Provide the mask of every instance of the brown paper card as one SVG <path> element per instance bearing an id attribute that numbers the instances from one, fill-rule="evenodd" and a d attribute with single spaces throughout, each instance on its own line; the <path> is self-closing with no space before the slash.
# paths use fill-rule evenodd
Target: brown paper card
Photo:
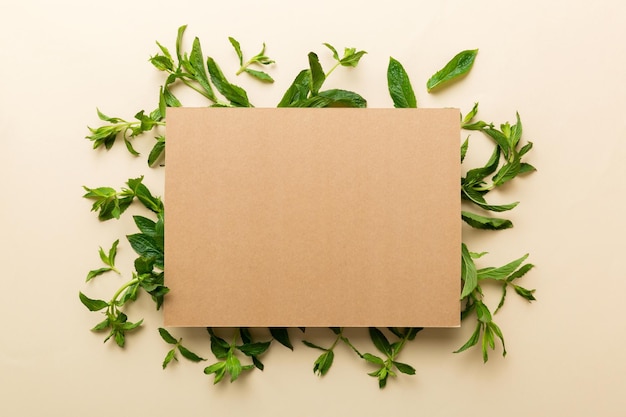
<path id="1" fill-rule="evenodd" d="M 164 304 L 165 326 L 289 327 L 302 326 L 408 326 L 451 327 L 460 325 L 460 259 L 461 237 L 460 200 L 459 117 L 458 109 L 313 109 L 169 108 L 167 116 L 167 141 L 165 199 L 167 221 L 165 226 L 166 284 L 170 289 Z"/>

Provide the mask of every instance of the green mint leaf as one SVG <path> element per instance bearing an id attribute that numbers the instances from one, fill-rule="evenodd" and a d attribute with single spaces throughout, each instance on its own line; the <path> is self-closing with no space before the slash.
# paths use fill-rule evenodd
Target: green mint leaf
<path id="1" fill-rule="evenodd" d="M 156 54 L 158 55 L 153 56 L 149 58 L 149 62 L 157 69 L 161 71 L 165 71 L 172 72 L 174 71 L 174 64 L 172 60 L 166 56 Z"/>
<path id="2" fill-rule="evenodd" d="M 302 70 L 295 78 L 294 80 L 283 96 L 277 107 L 293 107 L 295 103 L 298 103 L 305 100 L 310 92 L 311 74 L 309 70 Z"/>
<path id="3" fill-rule="evenodd" d="M 478 322 L 474 331 L 466 343 L 457 350 L 452 353 L 459 353 L 464 351 L 474 346 L 478 343 L 480 336 L 480 332 L 482 328 L 482 323 Z"/>
<path id="4" fill-rule="evenodd" d="M 506 280 L 507 282 L 511 282 L 516 279 L 520 278 L 523 276 L 535 266 L 532 264 L 526 264 L 522 266 L 518 269 L 518 270 L 512 273 Z"/>
<path id="5" fill-rule="evenodd" d="M 532 149 L 533 145 L 533 143 L 531 142 L 529 142 L 521 148 L 518 153 L 518 154 L 520 158 L 523 156 Z"/>
<path id="6" fill-rule="evenodd" d="M 467 297 L 476 287 L 478 283 L 477 272 L 476 267 L 473 260 L 470 255 L 466 245 L 462 242 L 462 263 L 461 276 L 464 283 L 463 288 L 461 294 L 461 299 Z"/>
<path id="7" fill-rule="evenodd" d="M 417 108 L 417 101 L 407 73 L 401 63 L 390 56 L 390 58 L 387 73 L 388 89 L 391 97 L 396 108 Z"/>
<path id="8" fill-rule="evenodd" d="M 232 36 L 228 38 L 236 53 L 238 57 L 240 66 L 243 66 L 243 55 L 241 49 L 240 43 L 235 39 Z"/>
<path id="9" fill-rule="evenodd" d="M 199 39 L 196 37 L 193 42 L 192 49 L 189 58 L 189 63 L 192 67 L 195 80 L 199 83 L 206 93 L 206 97 L 215 102 L 217 100 L 208 79 L 206 69 L 205 70 L 204 58 Z"/>
<path id="10" fill-rule="evenodd" d="M 356 93 L 349 91 L 337 89 L 330 90 L 322 91 L 315 95 L 303 101 L 297 102 L 292 105 L 295 107 L 319 108 L 336 107 L 363 108 L 367 107 L 367 102 L 363 97 Z"/>
<path id="11" fill-rule="evenodd" d="M 164 153 L 165 149 L 165 138 L 162 136 L 156 137 L 157 141 L 153 147 L 149 154 L 148 161 L 148 165 L 151 167 L 155 166 L 161 158 Z"/>
<path id="12" fill-rule="evenodd" d="M 482 347 L 483 360 L 485 364 L 488 360 L 488 348 L 495 349 L 495 341 L 493 331 L 490 326 L 484 326 L 483 332 Z"/>
<path id="13" fill-rule="evenodd" d="M 327 47 L 332 53 L 333 57 L 336 61 L 340 61 L 340 59 L 337 51 L 333 46 L 328 43 L 323 43 L 323 45 Z"/>
<path id="14" fill-rule="evenodd" d="M 95 331 L 101 331 L 106 329 L 110 327 L 110 321 L 108 317 L 105 320 L 99 323 L 90 330 Z"/>
<path id="15" fill-rule="evenodd" d="M 178 342 L 166 329 L 162 328 L 158 328 L 159 333 L 162 339 L 167 343 L 176 345 Z"/>
<path id="16" fill-rule="evenodd" d="M 175 356 L 175 349 L 171 349 L 167 354 L 162 364 L 162 368 L 165 369 L 170 362 L 174 359 L 175 360 L 177 360 Z"/>
<path id="17" fill-rule="evenodd" d="M 294 348 L 290 340 L 289 336 L 288 329 L 283 327 L 277 328 L 279 327 L 269 328 L 271 336 L 281 344 L 286 347 L 293 351 Z"/>
<path id="18" fill-rule="evenodd" d="M 395 361 L 392 361 L 393 365 L 395 365 L 398 370 L 403 373 L 409 375 L 414 375 L 416 372 L 415 368 L 407 364 Z"/>
<path id="19" fill-rule="evenodd" d="M 242 346 L 237 346 L 237 350 L 238 349 L 247 356 L 255 356 L 260 355 L 267 351 L 270 346 L 271 342 L 257 342 L 255 343 L 249 343 L 241 345 Z"/>
<path id="20" fill-rule="evenodd" d="M 182 53 L 182 41 L 184 33 L 187 27 L 187 25 L 183 25 L 178 28 L 176 42 L 176 54 L 179 62 L 183 60 Z"/>
<path id="21" fill-rule="evenodd" d="M 119 239 L 117 239 L 112 245 L 112 246 L 109 251 L 108 258 L 109 262 L 108 265 L 112 267 L 115 267 L 115 260 L 117 253 L 117 248 L 119 243 Z"/>
<path id="22" fill-rule="evenodd" d="M 505 164 L 496 174 L 492 179 L 495 186 L 499 186 L 511 180 L 516 177 L 519 173 L 521 168 L 521 163 L 519 157 L 515 155 L 512 161 Z"/>
<path id="23" fill-rule="evenodd" d="M 529 290 L 520 286 L 514 285 L 514 289 L 516 293 L 528 301 L 535 301 L 536 299 L 533 293 L 535 292 L 534 288 L 533 290 Z"/>
<path id="24" fill-rule="evenodd" d="M 207 65 L 211 79 L 217 90 L 235 106 L 244 107 L 253 107 L 249 101 L 246 92 L 240 87 L 232 84 L 228 82 L 218 65 L 211 57 L 207 57 Z"/>
<path id="25" fill-rule="evenodd" d="M 471 110 L 466 115 L 462 120 L 462 125 L 466 125 L 472 122 L 473 118 L 475 117 L 478 111 L 478 102 L 476 102 Z"/>
<path id="26" fill-rule="evenodd" d="M 518 174 L 519 175 L 520 175 L 536 171 L 536 168 L 530 164 L 523 162 L 520 164 L 520 168 Z"/>
<path id="27" fill-rule="evenodd" d="M 145 258 L 153 259 L 157 268 L 164 269 L 164 255 L 163 250 L 153 237 L 140 233 L 126 236 L 133 249 L 137 254 Z"/>
<path id="28" fill-rule="evenodd" d="M 320 63 L 318 56 L 313 52 L 308 53 L 309 67 L 310 65 L 311 79 L 310 90 L 312 95 L 316 95 L 323 84 L 325 80 L 325 75 Z"/>
<path id="29" fill-rule="evenodd" d="M 486 134 L 493 139 L 500 148 L 506 160 L 508 160 L 512 150 L 509 143 L 507 136 L 503 133 L 495 129 L 491 128 L 486 128 L 481 130 Z"/>
<path id="30" fill-rule="evenodd" d="M 179 344 L 177 347 L 183 357 L 193 362 L 197 362 L 204 361 L 207 360 L 199 356 L 182 345 Z"/>
<path id="31" fill-rule="evenodd" d="M 466 199 L 472 202 L 482 208 L 486 210 L 497 212 L 501 212 L 510 210 L 516 207 L 519 203 L 517 202 L 509 204 L 503 205 L 491 205 L 487 204 L 485 200 L 479 192 L 475 190 L 470 186 L 463 184 L 462 189 L 462 198 Z"/>
<path id="32" fill-rule="evenodd" d="M 220 359 L 224 359 L 228 356 L 230 349 L 230 345 L 223 339 L 219 337 L 213 333 L 212 329 L 208 329 L 210 335 L 211 343 L 211 349 L 216 358 Z"/>
<path id="33" fill-rule="evenodd" d="M 114 339 L 116 343 L 118 346 L 123 348 L 125 345 L 125 335 L 123 331 L 115 330 L 113 332 Z"/>
<path id="34" fill-rule="evenodd" d="M 462 145 L 461 148 L 460 153 L 461 151 L 461 164 L 464 160 L 468 149 L 469 143 L 469 136 L 468 136 Z"/>
<path id="35" fill-rule="evenodd" d="M 133 219 L 136 225 L 141 232 L 146 235 L 153 237 L 155 236 L 155 232 L 156 222 L 143 216 L 135 215 Z"/>
<path id="36" fill-rule="evenodd" d="M 479 301 L 477 301 L 475 305 L 476 312 L 478 320 L 483 323 L 488 323 L 492 321 L 492 316 L 489 310 L 483 302 Z"/>
<path id="37" fill-rule="evenodd" d="M 366 353 L 362 356 L 366 361 L 379 365 L 384 365 L 384 360 L 378 356 L 367 353 Z"/>
<path id="38" fill-rule="evenodd" d="M 106 267 L 98 269 L 89 271 L 86 278 L 86 282 L 88 282 L 94 278 L 105 273 L 113 270 L 113 268 L 109 267 Z"/>
<path id="39" fill-rule="evenodd" d="M 204 373 L 208 375 L 213 374 L 215 373 L 216 375 L 214 383 L 216 383 L 220 381 L 225 371 L 225 366 L 226 366 L 225 362 L 221 361 L 213 364 L 209 366 L 204 369 Z M 222 375 L 218 378 L 218 377 L 219 375 Z"/>
<path id="40" fill-rule="evenodd" d="M 268 74 L 262 71 L 253 70 L 248 68 L 247 67 L 244 71 L 249 74 L 253 76 L 261 81 L 269 83 L 273 83 L 274 79 Z"/>
<path id="41" fill-rule="evenodd" d="M 496 323 L 492 322 L 487 325 L 493 333 L 495 336 L 499 338 L 502 344 L 503 350 L 503 358 L 507 353 L 505 343 L 501 329 L 497 325 Z"/>
<path id="42" fill-rule="evenodd" d="M 256 356 L 252 356 L 251 358 L 253 362 L 253 365 L 258 369 L 262 371 L 264 370 L 264 365 Z"/>
<path id="43" fill-rule="evenodd" d="M 231 354 L 228 357 L 225 362 L 226 366 L 226 371 L 231 375 L 230 381 L 231 383 L 237 379 L 241 373 L 243 369 L 240 360 L 235 356 Z"/>
<path id="44" fill-rule="evenodd" d="M 440 70 L 435 73 L 427 82 L 427 90 L 430 92 L 437 87 L 439 87 L 462 75 L 467 73 L 472 68 L 478 49 L 473 50 L 466 50 L 461 52 L 456 55 Z"/>
<path id="45" fill-rule="evenodd" d="M 342 66 L 351 67 L 356 67 L 361 59 L 367 52 L 365 51 L 358 51 L 357 53 L 355 48 L 345 48 L 344 53 L 344 57 L 339 61 Z"/>
<path id="46" fill-rule="evenodd" d="M 92 299 L 88 297 L 81 292 L 79 292 L 79 297 L 82 304 L 86 306 L 90 311 L 98 311 L 107 308 L 110 304 L 105 301 L 97 299 Z"/>
<path id="47" fill-rule="evenodd" d="M 477 275 L 479 280 L 484 279 L 503 280 L 507 280 L 510 274 L 511 274 L 527 259 L 529 255 L 525 253 L 525 255 L 503 266 L 496 268 L 492 267 L 486 268 L 481 269 L 477 271 Z"/>
<path id="48" fill-rule="evenodd" d="M 334 353 L 332 350 L 328 350 L 319 356 L 314 363 L 313 372 L 319 376 L 322 376 L 326 374 L 332 365 L 334 358 Z"/>
<path id="49" fill-rule="evenodd" d="M 464 221 L 472 227 L 477 229 L 490 230 L 500 230 L 507 229 L 513 227 L 512 221 L 505 219 L 494 218 L 482 216 L 477 214 L 465 211 L 462 211 L 462 220 Z"/>
<path id="50" fill-rule="evenodd" d="M 485 178 L 495 172 L 498 166 L 500 159 L 500 147 L 495 147 L 492 154 L 487 162 L 484 167 L 472 169 L 468 171 L 464 179 L 464 184 L 469 185 L 481 184 Z"/>
<path id="51" fill-rule="evenodd" d="M 327 351 L 327 349 L 313 343 L 306 340 L 302 340 L 302 343 L 306 345 L 308 347 L 318 349 L 323 351 Z"/>
<path id="52" fill-rule="evenodd" d="M 369 327 L 369 333 L 370 337 L 377 349 L 389 357 L 393 356 L 392 355 L 392 349 L 390 344 L 388 340 L 384 335 L 379 329 L 374 327 Z"/>

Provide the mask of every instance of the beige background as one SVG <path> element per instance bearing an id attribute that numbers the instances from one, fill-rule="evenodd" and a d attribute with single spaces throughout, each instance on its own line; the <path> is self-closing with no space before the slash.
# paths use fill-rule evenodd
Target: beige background
<path id="1" fill-rule="evenodd" d="M 279 2 L 271 1 L 206 2 L 110 1 L 106 3 L 29 1 L 0 3 L 0 117 L 2 121 L 0 168 L 4 203 L 0 205 L 1 259 L 0 402 L 3 416 L 133 415 L 266 415 L 287 416 L 412 414 L 434 416 L 471 415 L 622 416 L 626 413 L 623 302 L 626 285 L 624 259 L 626 152 L 625 7 L 621 1 L 434 2 L 390 1 L 375 4 L 356 1 Z M 472 329 L 425 330 L 403 355 L 403 360 L 416 366 L 417 376 L 394 379 L 383 392 L 365 372 L 370 369 L 341 347 L 331 372 L 320 380 L 310 372 L 317 353 L 298 344 L 294 353 L 277 346 L 264 357 L 266 371 L 252 373 L 235 384 L 212 385 L 199 366 L 183 361 L 162 372 L 159 365 L 168 348 L 154 330 L 162 320 L 145 296 L 130 308 L 130 316 L 144 316 L 146 327 L 130 338 L 125 352 L 87 330 L 100 318 L 78 303 L 78 291 L 105 298 L 121 280 L 111 275 L 85 285 L 84 274 L 99 264 L 97 249 L 132 231 L 130 218 L 100 225 L 81 196 L 81 186 L 121 185 L 127 178 L 146 174 L 146 183 L 158 192 L 163 182 L 163 171 L 148 170 L 143 159 L 133 160 L 120 145 L 110 153 L 90 151 L 86 126 L 98 124 L 94 108 L 130 119 L 139 108 L 153 108 L 162 76 L 145 61 L 157 51 L 155 39 L 173 47 L 177 26 L 189 23 L 187 42 L 199 35 L 205 48 L 231 75 L 237 63 L 226 36 L 235 36 L 249 55 L 265 40 L 269 55 L 280 63 L 271 71 L 278 82 L 269 88 L 240 76 L 236 81 L 248 89 L 257 106 L 274 106 L 313 49 L 330 62 L 322 41 L 369 51 L 357 71 L 338 71 L 328 83 L 364 93 L 371 107 L 390 107 L 384 72 L 390 55 L 401 61 L 411 75 L 421 106 L 459 106 L 465 113 L 475 101 L 480 101 L 481 115 L 497 123 L 513 119 L 517 109 L 524 120 L 524 137 L 536 143 L 529 159 L 540 171 L 509 186 L 499 198 L 523 202 L 511 215 L 516 227 L 505 232 L 466 234 L 465 240 L 473 250 L 489 250 L 488 264 L 504 263 L 528 251 L 537 267 L 523 280 L 526 286 L 537 289 L 538 302 L 531 305 L 513 296 L 497 316 L 510 352 L 505 360 L 496 352 L 484 366 L 477 350 L 456 356 L 450 352 L 462 344 Z M 473 72 L 461 83 L 436 95 L 427 95 L 423 86 L 427 78 L 457 51 L 477 47 L 481 49 Z M 201 354 L 210 355 L 203 332 L 174 331 Z M 129 272 L 133 258 L 127 243 L 120 245 L 119 266 Z M 474 135 L 472 161 L 483 162 L 484 139 Z M 321 329 L 307 336 L 325 345 L 332 340 Z M 353 330 L 355 343 L 370 348 L 363 335 Z M 149 150 L 150 139 L 137 143 L 141 151 Z M 185 104 L 200 104 L 190 97 Z"/>

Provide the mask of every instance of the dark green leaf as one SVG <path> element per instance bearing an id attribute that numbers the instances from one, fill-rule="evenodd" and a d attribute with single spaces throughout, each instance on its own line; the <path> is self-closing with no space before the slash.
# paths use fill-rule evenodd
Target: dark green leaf
<path id="1" fill-rule="evenodd" d="M 162 328 L 158 328 L 159 333 L 164 341 L 169 344 L 174 344 L 175 346 L 178 342 L 166 329 Z"/>
<path id="2" fill-rule="evenodd" d="M 178 346 L 178 350 L 179 350 L 182 356 L 191 361 L 196 362 L 204 361 L 205 359 L 192 352 L 186 348 L 184 346 L 179 344 Z"/>
<path id="3" fill-rule="evenodd" d="M 367 104 L 366 100 L 363 97 L 356 93 L 349 91 L 337 89 L 332 89 L 319 92 L 318 95 L 311 97 L 308 99 L 292 104 L 296 107 L 320 108 L 333 107 L 365 108 Z"/>
<path id="4" fill-rule="evenodd" d="M 475 305 L 476 309 L 476 312 L 478 320 L 483 323 L 488 323 L 492 321 L 492 316 L 489 310 L 482 301 L 477 301 Z"/>
<path id="5" fill-rule="evenodd" d="M 302 340 L 302 343 L 311 348 L 313 348 L 321 350 L 326 351 L 327 349 L 317 345 L 311 342 L 305 341 L 307 340 Z"/>
<path id="6" fill-rule="evenodd" d="M 387 72 L 388 90 L 396 108 L 417 108 L 417 101 L 407 73 L 400 62 L 391 57 L 389 63 Z"/>
<path id="7" fill-rule="evenodd" d="M 135 156 L 140 156 L 139 152 L 136 151 L 132 145 L 132 144 L 129 139 L 124 138 L 124 140 L 126 147 L 129 152 L 130 153 Z"/>
<path id="8" fill-rule="evenodd" d="M 472 68 L 478 49 L 473 50 L 466 50 L 461 52 L 456 55 L 440 70 L 435 73 L 427 82 L 427 89 L 430 93 L 434 88 L 439 87 L 456 78 L 468 72 Z"/>
<path id="9" fill-rule="evenodd" d="M 391 346 L 389 342 L 382 332 L 378 328 L 370 327 L 369 332 L 370 337 L 377 349 L 389 357 L 392 355 Z"/>
<path id="10" fill-rule="evenodd" d="M 477 276 L 477 272 L 476 267 L 473 260 L 470 255 L 466 245 L 462 242 L 462 264 L 461 277 L 464 283 L 461 295 L 461 299 L 466 297 L 476 288 L 478 281 Z"/>
<path id="11" fill-rule="evenodd" d="M 507 282 L 510 282 L 523 276 L 530 270 L 535 266 L 532 264 L 526 264 L 522 266 L 519 269 L 513 273 L 507 278 Z"/>
<path id="12" fill-rule="evenodd" d="M 264 370 L 264 365 L 256 356 L 252 356 L 251 358 L 255 367 L 260 370 Z"/>
<path id="13" fill-rule="evenodd" d="M 125 343 L 125 336 L 123 331 L 114 331 L 113 335 L 116 343 L 119 347 L 124 347 Z"/>
<path id="14" fill-rule="evenodd" d="M 284 346 L 292 350 L 294 349 L 289 337 L 288 330 L 289 329 L 281 327 L 282 328 L 273 327 L 275 328 L 268 328 L 271 334 L 274 339 Z"/>
<path id="15" fill-rule="evenodd" d="M 399 362 L 393 361 L 392 363 L 394 364 L 399 371 L 405 374 L 412 375 L 414 375 L 416 372 L 415 368 L 407 364 Z"/>
<path id="16" fill-rule="evenodd" d="M 479 215 L 466 211 L 462 211 L 462 219 L 468 224 L 473 227 L 478 229 L 491 230 L 501 230 L 513 227 L 512 221 L 506 219 L 492 218 Z"/>
<path id="17" fill-rule="evenodd" d="M 530 164 L 523 162 L 520 164 L 520 168 L 518 174 L 518 175 L 525 174 L 527 173 L 536 171 L 536 168 Z"/>
<path id="18" fill-rule="evenodd" d="M 247 356 L 255 356 L 260 355 L 266 351 L 270 347 L 271 342 L 258 342 L 245 344 L 236 347 Z"/>
<path id="19" fill-rule="evenodd" d="M 493 139 L 500 148 L 507 161 L 511 152 L 512 151 L 510 147 L 508 138 L 501 132 L 495 129 L 491 128 L 488 128 L 481 130 L 486 134 Z"/>
<path id="20" fill-rule="evenodd" d="M 165 87 L 163 90 L 163 95 L 167 107 L 181 107 L 182 105 L 180 101 L 171 93 L 169 89 Z"/>
<path id="21" fill-rule="evenodd" d="M 92 299 L 86 296 L 81 292 L 79 292 L 79 297 L 81 302 L 91 311 L 98 311 L 108 307 L 109 305 L 108 303 L 102 300 L 94 299 Z"/>

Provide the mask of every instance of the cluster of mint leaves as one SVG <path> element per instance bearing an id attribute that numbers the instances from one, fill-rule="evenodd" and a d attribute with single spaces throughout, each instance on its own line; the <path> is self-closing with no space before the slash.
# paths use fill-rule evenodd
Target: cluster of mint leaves
<path id="1" fill-rule="evenodd" d="M 149 294 L 159 310 L 168 291 L 164 283 L 164 203 L 143 184 L 143 176 L 128 180 L 119 190 L 109 187 L 85 188 L 84 197 L 93 201 L 92 209 L 101 221 L 118 219 L 135 200 L 152 212 L 152 218 L 133 216 L 138 232 L 126 236 L 130 246 L 137 255 L 130 280 L 122 284 L 109 300 L 93 299 L 80 292 L 80 302 L 91 311 L 103 312 L 106 317 L 91 330 L 108 333 L 104 341 L 111 339 L 124 348 L 127 334 L 143 324 L 143 320 L 130 322 L 123 309 L 143 292 Z M 132 155 L 138 156 L 131 139 L 155 131 L 155 141 L 148 157 L 148 165 L 153 168 L 164 158 L 166 139 L 158 130 L 166 124 L 167 108 L 183 106 L 172 90 L 173 86 L 184 85 L 207 99 L 210 107 L 253 107 L 245 90 L 229 81 L 213 58 L 203 54 L 199 38 L 194 38 L 190 52 L 183 52 L 183 36 L 187 26 L 178 28 L 174 54 L 157 41 L 159 52 L 148 59 L 156 69 L 168 75 L 159 90 L 158 106 L 150 112 L 138 111 L 131 122 L 118 117 L 108 117 L 98 109 L 97 114 L 104 124 L 91 130 L 88 138 L 95 148 L 109 149 L 121 138 Z M 521 175 L 535 171 L 534 167 L 521 159 L 532 149 L 532 142 L 522 145 L 522 124 L 518 113 L 514 124 L 504 123 L 499 126 L 477 119 L 478 107 L 478 103 L 459 121 L 463 130 L 482 133 L 493 141 L 494 150 L 484 166 L 467 170 L 461 181 L 461 199 L 474 210 L 462 210 L 461 219 L 474 229 L 501 230 L 513 227 L 512 221 L 490 215 L 512 210 L 518 203 L 492 205 L 487 202 L 485 195 Z M 484 363 L 499 339 L 505 356 L 506 348 L 501 328 L 493 321 L 493 316 L 504 305 L 508 288 L 529 302 L 535 300 L 534 292 L 517 283 L 534 266 L 526 262 L 527 254 L 502 266 L 477 268 L 476 261 L 486 253 L 471 252 L 463 243 L 461 249 L 462 315 L 463 323 L 475 317 L 475 329 L 468 341 L 454 353 L 462 352 L 480 343 Z M 329 371 L 334 361 L 334 348 L 344 345 L 373 369 L 368 374 L 375 378 L 382 389 L 390 378 L 400 373 L 415 375 L 415 367 L 397 360 L 407 343 L 413 341 L 422 328 L 367 328 L 375 353 L 361 352 L 347 337 L 342 327 L 331 327 L 334 342 L 326 348 L 302 338 L 304 346 L 323 351 L 314 362 L 313 372 L 321 377 Z M 204 368 L 204 373 L 212 376 L 215 384 L 226 378 L 233 382 L 245 371 L 265 368 L 260 358 L 275 342 L 293 351 L 293 332 L 305 333 L 307 329 L 269 328 L 263 341 L 256 340 L 249 328 L 234 328 L 229 337 L 224 336 L 228 329 L 207 328 L 210 350 L 217 361 Z M 276 107 L 366 107 L 367 101 L 357 92 L 340 89 L 323 89 L 324 83 L 337 67 L 356 67 L 367 52 L 345 47 L 342 57 L 332 45 L 323 43 L 330 51 L 335 63 L 325 72 L 316 53 L 308 53 L 308 67 L 299 72 Z M 417 99 L 407 72 L 398 60 L 390 58 L 387 73 L 388 90 L 395 108 L 417 108 Z M 431 92 L 444 88 L 470 71 L 477 55 L 477 49 L 461 51 L 427 81 L 426 90 Z M 267 66 L 275 62 L 265 54 L 265 43 L 259 53 L 245 61 L 240 42 L 229 36 L 240 66 L 235 75 L 246 73 L 264 83 L 274 82 L 270 75 L 250 66 Z M 162 363 L 163 369 L 180 355 L 193 362 L 207 361 L 190 350 L 164 328 L 157 328 L 163 341 L 172 346 Z M 112 271 L 122 276 L 115 264 L 119 240 L 115 240 L 108 252 L 99 248 L 100 257 L 105 266 L 89 271 L 87 281 Z M 483 286 L 499 285 L 503 294 L 493 312 L 487 305 Z M 469 147 L 469 135 L 460 148 L 460 158 L 463 163 Z"/>

